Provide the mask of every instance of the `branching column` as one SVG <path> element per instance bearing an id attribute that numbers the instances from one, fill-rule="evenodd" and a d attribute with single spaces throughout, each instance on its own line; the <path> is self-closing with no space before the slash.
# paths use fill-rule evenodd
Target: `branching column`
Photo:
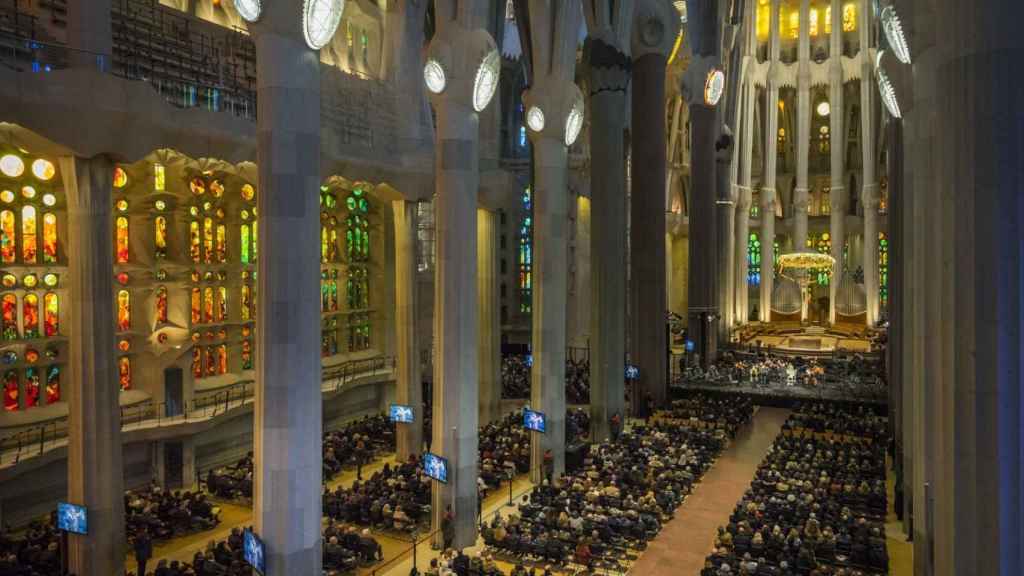
<path id="1" fill-rule="evenodd" d="M 859 27 L 862 59 L 861 84 L 860 88 L 861 108 L 861 140 L 863 173 L 861 197 L 863 210 L 863 260 L 864 282 L 866 294 L 866 324 L 873 327 L 879 320 L 879 294 L 878 227 L 878 211 L 879 203 L 876 167 L 874 96 L 873 58 L 867 57 L 870 53 L 871 26 L 863 25 Z M 862 0 L 860 8 L 863 22 L 872 22 L 872 0 Z"/>
<path id="2" fill-rule="evenodd" d="M 842 8 L 840 0 L 831 0 L 831 24 L 829 70 L 830 88 L 830 141 L 831 163 L 830 220 L 831 254 L 835 261 L 830 286 L 829 311 L 829 322 L 833 325 L 836 321 L 837 288 L 842 278 L 843 266 L 842 258 L 845 241 L 846 192 L 844 184 L 844 151 L 846 138 L 844 133 L 843 118 L 845 114 L 843 102 L 842 35 Z"/>
<path id="3" fill-rule="evenodd" d="M 810 103 L 810 84 L 809 11 L 810 0 L 801 0 L 800 9 L 800 22 L 798 56 L 798 78 L 797 135 L 798 139 L 796 184 L 793 196 L 793 213 L 794 217 L 793 238 L 793 251 L 799 251 L 806 247 L 808 219 L 808 176 L 810 125 L 811 116 Z"/>
<path id="4" fill-rule="evenodd" d="M 71 302 L 68 329 L 71 335 L 68 363 L 70 377 L 67 398 L 69 409 L 68 428 L 68 502 L 88 507 L 89 534 L 85 536 L 69 535 L 69 569 L 78 574 L 115 574 L 122 570 L 125 544 L 121 437 L 118 381 L 114 358 L 113 270 L 111 196 L 113 163 L 105 157 L 86 158 L 61 158 L 60 166 L 67 193 L 69 220 L 67 244 Z"/>
<path id="5" fill-rule="evenodd" d="M 397 424 L 396 429 L 396 461 L 406 462 L 410 455 L 419 455 L 422 450 L 423 420 L 422 381 L 420 371 L 420 361 L 416 339 L 418 309 L 417 305 L 416 226 L 416 203 L 400 200 L 392 202 L 395 231 L 395 313 L 397 360 L 395 391 L 396 403 L 412 406 L 414 417 L 412 424 Z"/>
<path id="6" fill-rule="evenodd" d="M 771 322 L 771 305 L 774 282 L 774 252 L 776 185 L 778 128 L 779 50 L 779 0 L 772 0 L 771 7 L 769 48 L 770 58 L 766 107 L 767 119 L 767 127 L 765 135 L 765 176 L 760 195 L 760 211 L 762 233 L 761 248 L 760 321 Z"/>

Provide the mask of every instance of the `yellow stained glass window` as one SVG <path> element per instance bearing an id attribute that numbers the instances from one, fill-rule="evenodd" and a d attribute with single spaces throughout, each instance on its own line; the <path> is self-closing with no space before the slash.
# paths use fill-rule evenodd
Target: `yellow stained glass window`
<path id="1" fill-rule="evenodd" d="M 197 324 L 201 323 L 201 290 L 197 287 L 193 287 L 191 291 L 191 324 Z"/>
<path id="2" fill-rule="evenodd" d="M 119 331 L 128 331 L 131 326 L 131 312 L 130 293 L 126 290 L 120 290 L 117 294 L 117 326 Z"/>
<path id="3" fill-rule="evenodd" d="M 780 30 L 786 30 L 784 37 L 791 39 L 795 39 L 799 37 L 800 22 L 799 21 L 799 10 L 793 10 L 788 16 L 788 29 L 780 25 Z M 780 19 L 781 17 L 781 10 L 780 12 Z"/>
<path id="4" fill-rule="evenodd" d="M 218 263 L 226 263 L 226 234 L 227 236 L 226 227 L 224 224 L 218 224 L 216 228 L 216 257 Z"/>
<path id="5" fill-rule="evenodd" d="M 44 328 L 46 337 L 51 337 L 56 336 L 59 332 L 59 298 L 56 293 L 50 292 L 44 295 Z"/>
<path id="6" fill-rule="evenodd" d="M 227 288 L 223 286 L 218 287 L 217 315 L 217 321 L 222 322 L 226 320 L 227 314 Z"/>
<path id="7" fill-rule="evenodd" d="M 243 321 L 247 321 L 251 319 L 250 309 L 251 289 L 248 284 L 243 284 L 241 288 L 241 317 Z"/>
<path id="8" fill-rule="evenodd" d="M 770 5 L 766 4 L 762 4 L 757 8 L 756 29 L 756 34 L 758 39 L 767 39 L 769 35 L 769 31 L 771 11 Z"/>
<path id="9" fill-rule="evenodd" d="M 843 6 L 842 19 L 842 26 L 843 32 L 851 32 L 856 30 L 857 22 L 857 10 L 855 4 L 850 3 Z"/>
<path id="10" fill-rule="evenodd" d="M 116 219 L 116 262 L 120 264 L 127 263 L 129 259 L 129 223 L 127 217 L 121 216 Z"/>
<path id="11" fill-rule="evenodd" d="M 22 243 L 23 261 L 26 263 L 36 263 L 37 259 L 37 234 L 36 207 L 29 205 L 22 207 Z"/>
<path id="12" fill-rule="evenodd" d="M 199 263 L 201 256 L 201 248 L 200 225 L 198 221 L 194 220 L 190 222 L 189 245 L 190 258 L 195 263 Z"/>
<path id="13" fill-rule="evenodd" d="M 56 263 L 57 259 L 58 233 L 57 224 L 57 216 L 53 213 L 45 213 L 43 216 L 43 257 L 44 263 Z"/>
<path id="14" fill-rule="evenodd" d="M 15 218 L 15 213 L 10 210 L 3 210 L 0 214 L 0 253 L 3 263 L 14 263 L 16 260 L 16 241 Z"/>
<path id="15" fill-rule="evenodd" d="M 154 231 L 155 251 L 157 259 L 166 257 L 167 241 L 167 224 L 165 216 L 157 216 L 154 221 Z"/>
<path id="16" fill-rule="evenodd" d="M 214 293 L 212 287 L 205 287 L 203 295 L 203 315 L 205 323 L 212 323 L 214 320 Z"/>
<path id="17" fill-rule="evenodd" d="M 252 227 L 252 256 L 253 262 L 257 261 L 258 257 L 258 242 L 259 238 L 258 231 L 258 222 L 253 220 Z"/>
<path id="18" fill-rule="evenodd" d="M 824 26 L 826 35 L 831 34 L 832 27 L 832 23 L 831 6 L 826 6 L 824 16 L 825 21 Z"/>
<path id="19" fill-rule="evenodd" d="M 160 164 L 154 164 L 154 191 L 165 191 L 165 186 L 166 180 L 165 167 Z"/>
<path id="20" fill-rule="evenodd" d="M 203 221 L 203 245 L 205 257 L 205 263 L 209 264 L 213 262 L 213 252 L 214 240 L 213 223 L 212 218 L 206 217 Z"/>

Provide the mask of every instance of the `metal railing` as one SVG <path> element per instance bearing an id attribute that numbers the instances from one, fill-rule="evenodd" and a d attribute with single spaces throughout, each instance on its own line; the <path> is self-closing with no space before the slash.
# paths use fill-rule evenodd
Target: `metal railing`
<path id="1" fill-rule="evenodd" d="M 148 400 L 141 403 L 120 408 L 120 418 L 122 430 L 162 427 L 206 420 L 215 418 L 229 411 L 252 403 L 255 393 L 255 382 L 251 380 L 242 380 L 222 389 L 199 395 L 190 401 L 179 404 Z M 53 420 L 31 426 L 5 437 L 0 437 L 0 466 L 17 464 L 21 459 L 35 456 L 62 445 L 68 436 L 68 419 L 66 415 Z M 324 370 L 322 377 L 322 388 L 325 393 L 338 393 L 360 378 L 395 368 L 396 361 L 395 357 L 376 357 L 346 362 Z"/>

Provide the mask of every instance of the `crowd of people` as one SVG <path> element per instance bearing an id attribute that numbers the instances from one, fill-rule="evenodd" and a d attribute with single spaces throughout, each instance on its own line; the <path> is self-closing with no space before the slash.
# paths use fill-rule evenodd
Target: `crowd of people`
<path id="1" fill-rule="evenodd" d="M 708 557 L 701 576 L 850 576 L 888 574 L 888 563 L 884 527 L 887 502 L 885 487 L 885 445 L 876 438 L 853 435 L 854 429 L 872 430 L 873 410 L 842 406 L 823 410 L 831 416 L 819 430 L 790 426 L 783 429 L 757 471 L 749 489 L 737 505 L 727 526 L 720 527 L 712 554 Z M 849 425 L 856 418 L 864 418 L 863 428 Z M 842 431 L 828 428 L 833 423 L 842 426 Z M 805 409 L 797 412 L 802 416 L 813 411 Z M 822 412 L 822 407 L 815 406 L 813 412 Z"/>
<path id="2" fill-rule="evenodd" d="M 520 399 L 529 398 L 531 389 L 531 357 L 525 355 L 507 354 L 502 357 L 501 377 L 502 381 L 502 397 L 506 399 Z M 565 375 L 566 387 L 566 403 L 571 404 L 588 404 L 590 400 L 589 361 L 585 358 L 577 359 L 567 358 Z"/>
<path id="3" fill-rule="evenodd" d="M 671 422 L 655 422 L 649 426 L 639 426 L 593 448 L 581 469 L 536 487 L 519 505 L 517 511 L 506 518 L 496 517 L 484 526 L 482 536 L 489 550 L 521 563 L 536 562 L 566 567 L 622 569 L 658 532 L 720 452 L 726 443 L 712 431 Z"/>
<path id="4" fill-rule="evenodd" d="M 408 461 L 393 466 L 388 464 L 364 481 L 357 480 L 349 487 L 340 486 L 332 490 L 325 486 L 323 496 L 323 513 L 331 520 L 374 527 L 378 529 L 410 532 L 430 519 L 431 480 L 421 469 L 417 458 L 414 454 Z"/>
<path id="5" fill-rule="evenodd" d="M 211 529 L 219 523 L 218 508 L 209 502 L 204 494 L 197 492 L 164 490 L 154 481 L 148 486 L 141 490 L 125 492 L 124 501 L 127 533 L 132 534 L 144 531 L 153 539 L 165 540 L 191 533 Z"/>
<path id="6" fill-rule="evenodd" d="M 51 517 L 51 522 L 47 523 L 37 521 L 30 524 L 28 528 L 21 537 L 15 538 L 0 532 L 0 576 L 61 576 L 61 563 L 59 546 L 60 534 L 55 528 L 55 521 Z"/>
<path id="7" fill-rule="evenodd" d="M 739 427 L 750 421 L 753 414 L 753 403 L 748 396 L 729 393 L 712 393 L 696 390 L 685 390 L 678 395 L 683 396 L 672 401 L 668 408 L 656 413 L 658 419 L 681 420 L 700 423 L 705 428 L 717 430 L 733 439 Z"/>
<path id="8" fill-rule="evenodd" d="M 859 403 L 848 404 L 835 402 L 802 402 L 797 406 L 784 424 L 784 429 L 803 430 L 819 433 L 829 433 L 869 438 L 877 442 L 884 442 L 888 435 L 888 421 L 884 406 L 871 404 Z"/>
<path id="9" fill-rule="evenodd" d="M 329 481 L 346 466 L 356 467 L 361 473 L 361 467 L 369 462 L 378 454 L 395 451 L 395 437 L 394 426 L 385 415 L 371 415 L 346 424 L 341 429 L 323 433 L 323 479 Z M 235 464 L 209 470 L 205 478 L 205 487 L 208 492 L 216 497 L 228 500 L 250 499 L 252 495 L 253 454 L 250 452 Z"/>

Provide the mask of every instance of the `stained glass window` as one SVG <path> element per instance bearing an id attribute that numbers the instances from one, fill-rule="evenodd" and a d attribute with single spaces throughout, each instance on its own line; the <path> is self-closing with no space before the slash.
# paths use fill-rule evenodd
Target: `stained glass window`
<path id="1" fill-rule="evenodd" d="M 250 264 L 250 228 L 248 224 L 242 224 L 241 229 L 241 263 L 246 265 Z"/>
<path id="2" fill-rule="evenodd" d="M 200 263 L 201 253 L 201 246 L 200 225 L 198 221 L 194 220 L 190 222 L 189 235 L 189 249 L 190 257 L 193 263 Z"/>
<path id="3" fill-rule="evenodd" d="M 349 316 L 349 323 L 348 328 L 349 334 L 348 338 L 349 342 L 349 351 L 355 352 L 368 349 L 371 343 L 370 338 L 370 323 L 368 314 L 353 314 Z"/>
<path id="4" fill-rule="evenodd" d="M 4 374 L 3 380 L 4 390 L 4 407 L 5 411 L 17 411 L 19 408 L 19 388 L 18 375 L 15 370 L 7 370 Z"/>
<path id="5" fill-rule="evenodd" d="M 16 248 L 15 213 L 10 210 L 3 210 L 0 214 L 0 253 L 3 263 L 9 264 L 16 262 Z"/>
<path id="6" fill-rule="evenodd" d="M 216 314 L 218 323 L 226 320 L 227 316 L 227 301 L 228 297 L 227 292 L 227 288 L 221 285 L 218 289 L 218 293 Z"/>
<path id="7" fill-rule="evenodd" d="M 165 189 L 166 175 L 164 166 L 160 164 L 153 164 L 154 172 L 154 191 L 164 191 Z"/>
<path id="8" fill-rule="evenodd" d="M 55 293 L 49 292 L 44 295 L 44 329 L 46 338 L 53 337 L 58 335 L 59 331 L 59 296 Z"/>
<path id="9" fill-rule="evenodd" d="M 814 237 L 808 236 L 807 247 L 816 249 L 820 253 L 827 254 L 831 254 L 831 237 L 829 233 L 825 232 L 818 236 Z M 816 283 L 821 286 L 828 286 L 832 273 L 832 269 L 828 267 L 817 270 L 814 274 L 816 274 Z"/>
<path id="10" fill-rule="evenodd" d="M 155 254 L 156 258 L 161 259 L 166 257 L 167 251 L 167 224 L 165 216 L 157 216 L 154 221 Z"/>
<path id="11" fill-rule="evenodd" d="M 46 368 L 46 403 L 51 404 L 60 400 L 61 395 L 60 386 L 60 374 L 61 368 L 57 365 L 51 365 Z"/>
<path id="12" fill-rule="evenodd" d="M 245 370 L 249 370 L 253 368 L 252 355 L 252 346 L 250 340 L 243 340 L 241 347 L 241 354 L 242 368 Z"/>
<path id="13" fill-rule="evenodd" d="M 34 293 L 28 293 L 23 298 L 23 332 L 25 338 L 39 338 L 39 315 L 38 296 Z"/>
<path id="14" fill-rule="evenodd" d="M 44 263 L 56 263 L 57 259 L 58 233 L 57 222 L 57 216 L 53 213 L 45 213 L 43 216 L 43 257 Z"/>
<path id="15" fill-rule="evenodd" d="M 203 375 L 202 352 L 201 347 L 195 346 L 192 351 L 192 373 L 195 378 L 201 378 Z"/>
<path id="16" fill-rule="evenodd" d="M 22 243 L 23 261 L 26 263 L 36 263 L 37 259 L 37 248 L 38 250 L 37 238 L 36 207 L 29 205 L 22 207 Z"/>
<path id="17" fill-rule="evenodd" d="M 131 326 L 131 310 L 130 293 L 126 290 L 120 290 L 117 294 L 117 326 L 119 331 L 128 331 Z"/>
<path id="18" fill-rule="evenodd" d="M 228 370 L 228 357 L 226 345 L 222 344 L 216 347 L 217 371 L 218 374 L 225 374 Z"/>
<path id="19" fill-rule="evenodd" d="M 252 259 L 255 263 L 258 259 L 258 242 L 259 238 L 258 231 L 258 221 L 254 220 L 252 224 Z"/>
<path id="20" fill-rule="evenodd" d="M 227 249 L 226 245 L 227 239 L 227 235 L 226 226 L 223 224 L 218 224 L 216 228 L 216 261 L 220 263 L 225 263 L 227 260 Z"/>
<path id="21" fill-rule="evenodd" d="M 214 243 L 213 220 L 209 217 L 205 217 L 203 220 L 203 245 L 206 265 L 214 262 L 214 256 L 213 251 Z"/>
<path id="22" fill-rule="evenodd" d="M 121 356 L 118 360 L 119 382 L 121 390 L 129 390 L 132 386 L 132 381 L 131 362 L 129 356 Z"/>
<path id="23" fill-rule="evenodd" d="M 124 216 L 119 216 L 116 220 L 116 262 L 119 264 L 127 263 L 129 258 L 129 225 L 128 218 Z"/>
<path id="24" fill-rule="evenodd" d="M 842 26 L 843 32 L 851 32 L 856 30 L 857 22 L 857 10 L 856 5 L 852 3 L 849 3 L 843 6 L 842 15 Z"/>
<path id="25" fill-rule="evenodd" d="M 248 283 L 244 283 L 241 287 L 241 301 L 240 305 L 241 311 L 241 317 L 243 321 L 251 320 L 250 307 L 250 303 L 251 297 L 250 293 L 251 289 Z"/>
<path id="26" fill-rule="evenodd" d="M 880 302 L 883 307 L 888 305 L 888 295 L 889 247 L 888 238 L 884 232 L 880 232 L 878 236 L 879 248 L 878 254 L 879 258 L 879 282 Z"/>
<path id="27" fill-rule="evenodd" d="M 519 236 L 519 272 L 520 310 L 524 313 L 530 313 L 532 308 L 532 188 L 526 187 L 521 198 L 526 215 L 521 226 Z"/>
<path id="28" fill-rule="evenodd" d="M 748 285 L 753 286 L 759 286 L 761 279 L 761 244 L 757 232 L 753 232 L 749 234 L 748 245 L 748 252 L 747 256 L 748 262 Z"/>
<path id="29" fill-rule="evenodd" d="M 214 293 L 212 287 L 205 287 L 203 294 L 203 317 L 205 323 L 212 323 L 214 320 Z"/>
<path id="30" fill-rule="evenodd" d="M 191 297 L 190 301 L 191 307 L 191 324 L 198 324 L 202 322 L 201 313 L 201 289 L 197 287 L 193 287 L 191 290 Z"/>
<path id="31" fill-rule="evenodd" d="M 166 286 L 158 286 L 156 294 L 156 324 L 163 324 L 168 322 L 168 292 Z"/>
<path id="32" fill-rule="evenodd" d="M 19 338 L 20 334 L 18 322 L 17 299 L 16 295 L 12 293 L 4 293 L 0 299 L 0 303 L 2 303 L 2 335 L 4 340 L 14 340 Z"/>
<path id="33" fill-rule="evenodd" d="M 41 391 L 41 380 L 38 367 L 33 366 L 26 368 L 25 375 L 25 407 L 33 407 L 38 405 Z"/>
<path id="34" fill-rule="evenodd" d="M 809 15 L 809 35 L 812 37 L 816 37 L 819 32 L 819 12 L 817 8 L 811 8 Z"/>

